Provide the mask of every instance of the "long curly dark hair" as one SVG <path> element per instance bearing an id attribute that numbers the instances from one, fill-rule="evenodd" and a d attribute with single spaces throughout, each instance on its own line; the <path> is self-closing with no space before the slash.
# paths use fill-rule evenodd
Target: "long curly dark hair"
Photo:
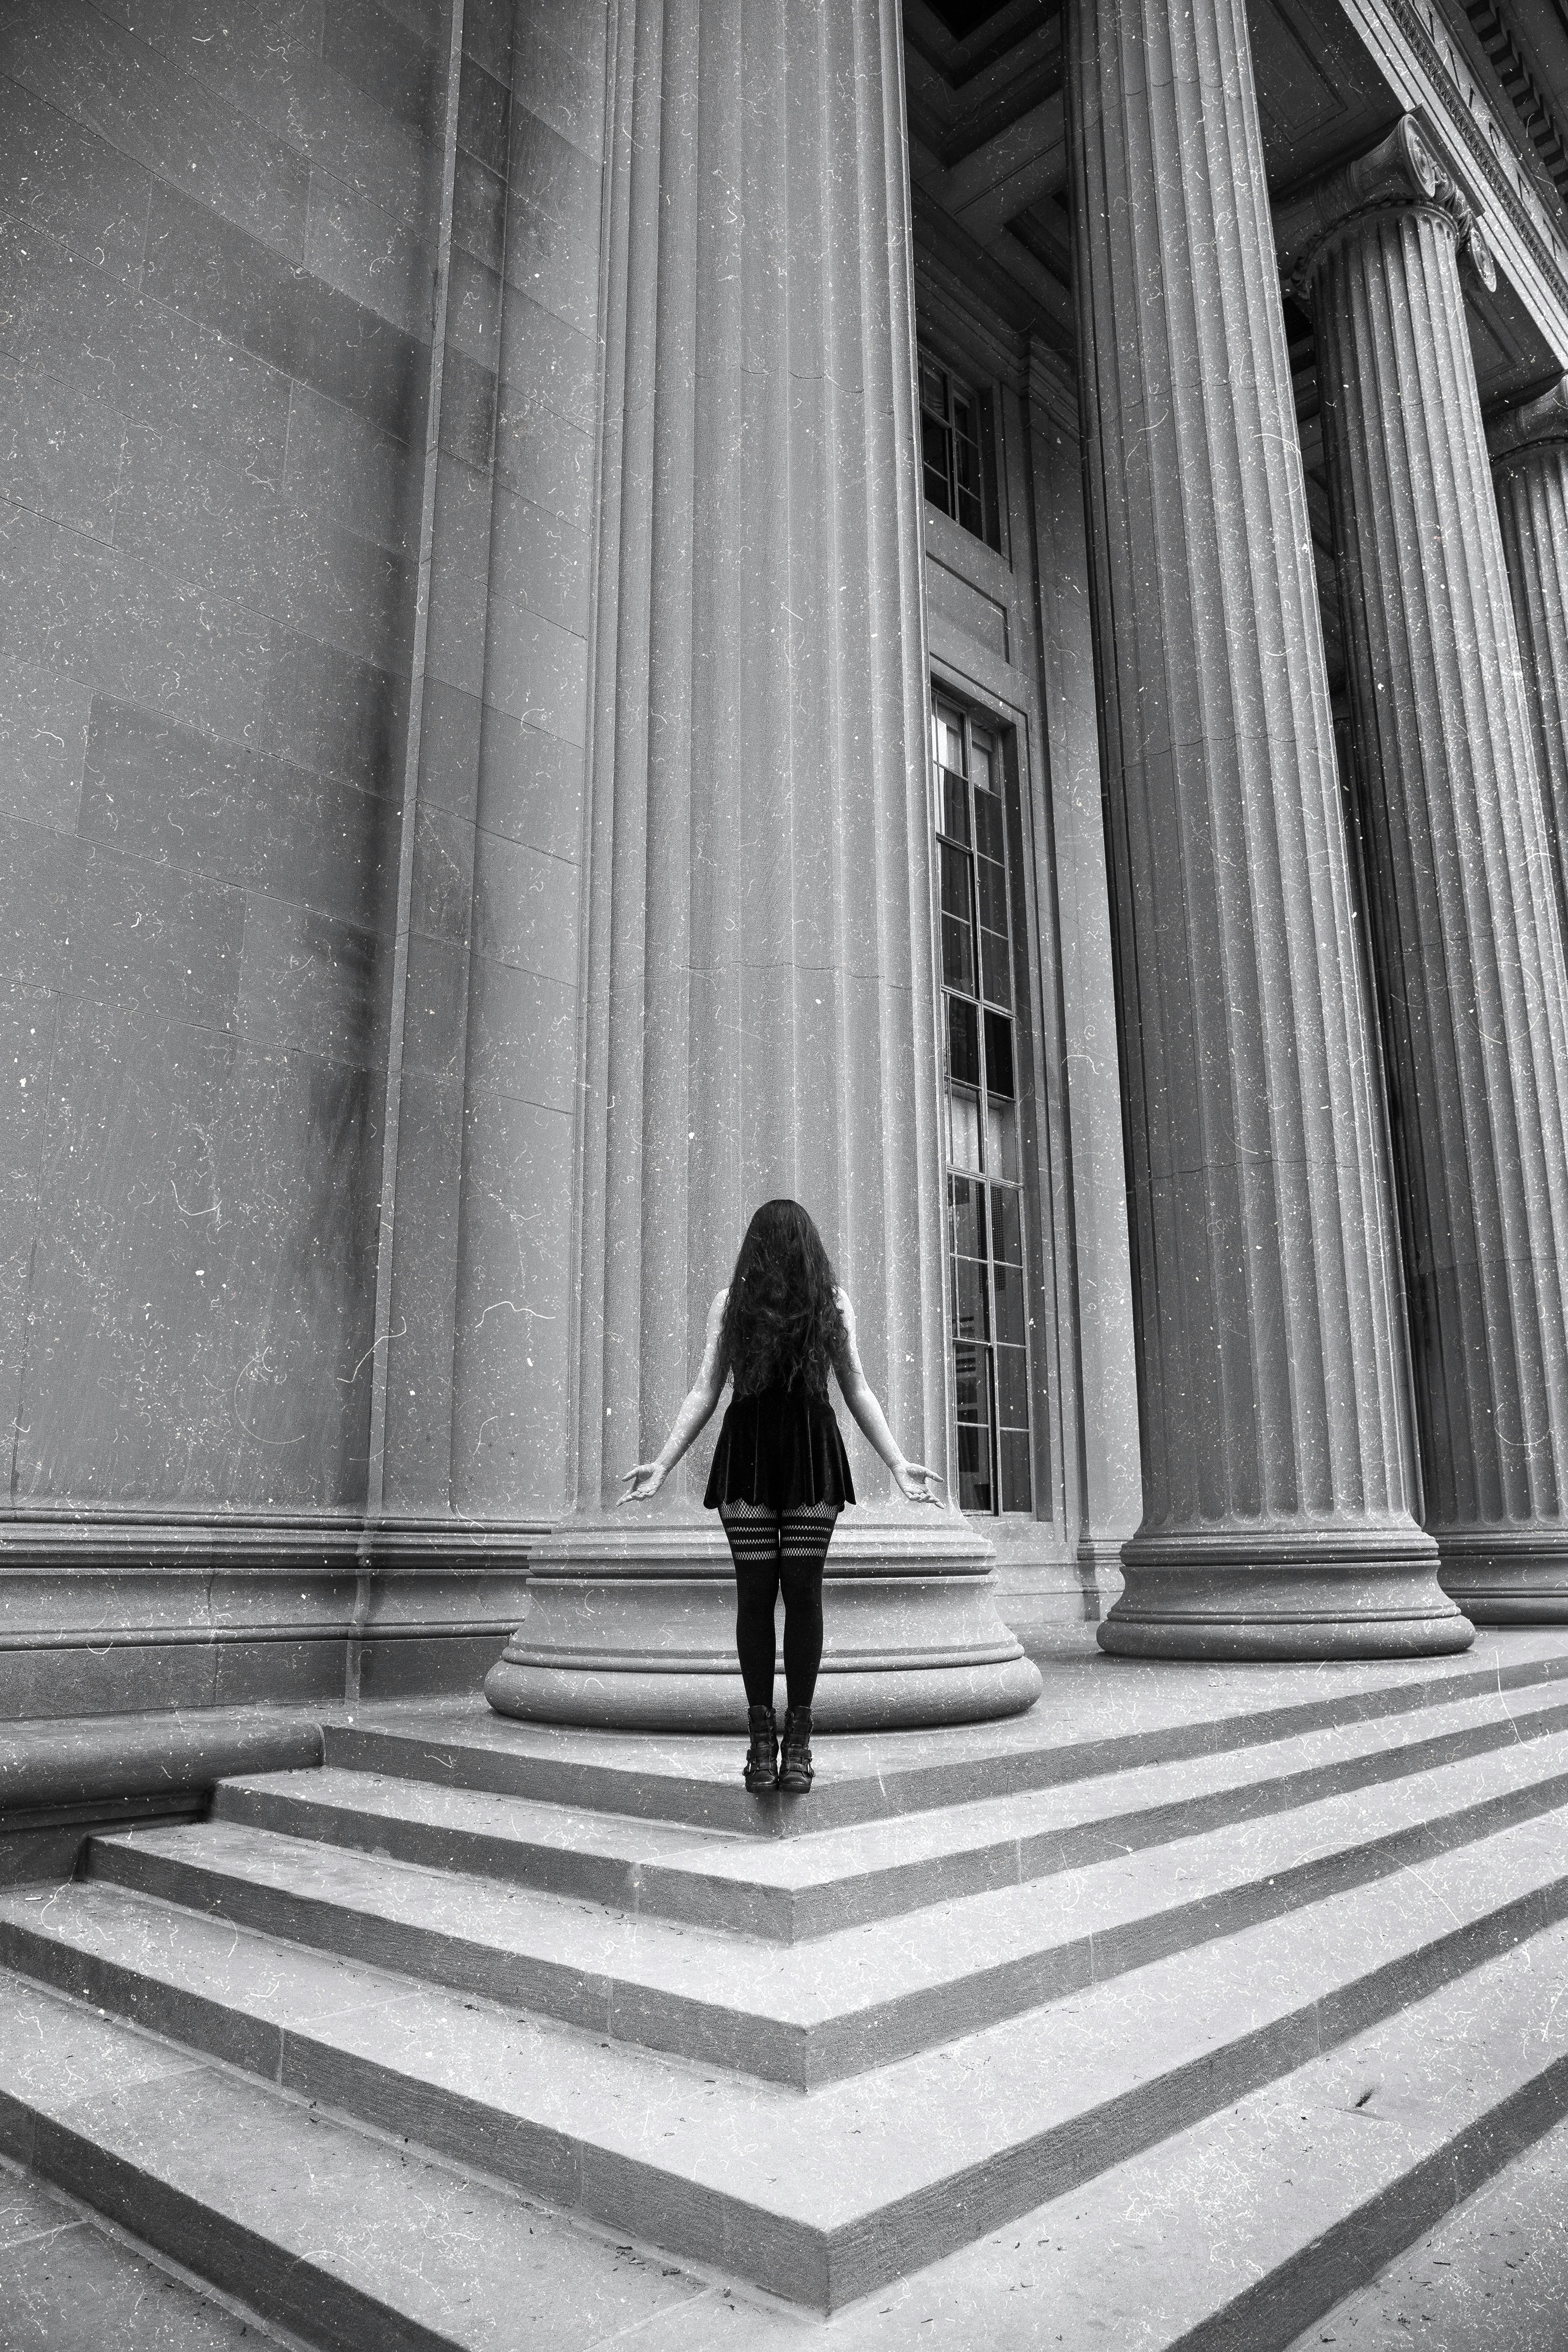
<path id="1" fill-rule="evenodd" d="M 809 1213 L 793 1199 L 778 1198 L 761 1204 L 749 1223 L 731 1277 L 721 1326 L 723 1360 L 733 1374 L 736 1397 L 752 1393 L 781 1379 L 787 1386 L 801 1382 L 812 1394 L 826 1395 L 829 1365 L 847 1333 L 835 1297 L 836 1277 L 820 1234 Z"/>

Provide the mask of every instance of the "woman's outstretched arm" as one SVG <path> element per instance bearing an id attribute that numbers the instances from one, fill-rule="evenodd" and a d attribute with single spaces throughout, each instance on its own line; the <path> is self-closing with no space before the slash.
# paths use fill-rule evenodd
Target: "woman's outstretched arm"
<path id="1" fill-rule="evenodd" d="M 654 1462 L 638 1465 L 621 1475 L 634 1483 L 616 1503 L 647 1499 L 658 1493 L 667 1478 L 709 1420 L 721 1392 L 727 1369 L 721 1361 L 722 1320 L 728 1288 L 716 1293 L 707 1316 L 702 1366 L 678 1414 L 666 1443 Z"/>
<path id="2" fill-rule="evenodd" d="M 845 1343 L 834 1358 L 834 1369 L 847 1405 L 860 1429 L 891 1472 L 905 1498 L 941 1505 L 942 1497 L 932 1491 L 932 1481 L 941 1486 L 942 1478 L 921 1464 L 909 1461 L 897 1445 L 878 1399 L 868 1384 L 858 1356 L 853 1309 L 847 1294 L 841 1289 L 835 1294 L 845 1328 Z"/>

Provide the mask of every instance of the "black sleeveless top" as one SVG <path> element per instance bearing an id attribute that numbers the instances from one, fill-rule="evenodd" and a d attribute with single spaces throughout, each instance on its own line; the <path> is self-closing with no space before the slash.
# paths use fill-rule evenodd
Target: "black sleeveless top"
<path id="1" fill-rule="evenodd" d="M 704 1497 L 704 1507 L 716 1508 L 723 1502 L 748 1501 L 783 1511 L 809 1503 L 835 1502 L 841 1506 L 856 1503 L 848 1458 L 833 1407 L 826 1395 L 816 1396 L 798 1382 L 793 1388 L 777 1380 L 761 1391 L 732 1398 L 722 1421 Z"/>

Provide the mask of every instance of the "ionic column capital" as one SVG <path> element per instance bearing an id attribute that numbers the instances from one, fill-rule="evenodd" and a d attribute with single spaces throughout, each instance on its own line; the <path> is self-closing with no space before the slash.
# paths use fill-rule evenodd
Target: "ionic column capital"
<path id="1" fill-rule="evenodd" d="M 1547 449 L 1568 446 L 1568 375 L 1564 375 L 1546 391 L 1495 410 L 1487 421 L 1487 440 L 1495 475 Z"/>
<path id="2" fill-rule="evenodd" d="M 1392 213 L 1416 210 L 1434 215 L 1452 230 L 1458 249 L 1489 290 L 1497 283 L 1491 252 L 1469 201 L 1455 175 L 1424 135 L 1414 116 L 1405 115 L 1380 142 L 1328 174 L 1281 206 L 1275 218 L 1277 249 L 1287 290 L 1300 299 L 1310 299 L 1316 270 L 1335 247 Z"/>

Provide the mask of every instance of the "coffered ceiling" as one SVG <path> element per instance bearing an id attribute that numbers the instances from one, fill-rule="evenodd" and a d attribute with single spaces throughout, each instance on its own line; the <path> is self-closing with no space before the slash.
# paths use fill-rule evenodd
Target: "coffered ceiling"
<path id="1" fill-rule="evenodd" d="M 1071 352 L 1073 328 L 1063 72 L 1063 13 L 1058 0 L 905 0 L 906 73 L 917 239 L 994 313 L 1003 330 Z M 1249 16 L 1266 166 L 1276 202 L 1390 129 L 1402 106 L 1340 0 L 1251 0 Z M 1568 0 L 1446 0 L 1443 26 L 1500 121 L 1516 125 L 1521 165 L 1566 236 L 1568 221 L 1560 188 L 1568 185 L 1568 134 L 1559 134 L 1560 110 L 1568 117 Z M 1485 398 L 1499 398 L 1540 378 L 1551 357 L 1506 282 L 1494 298 L 1471 289 L 1473 341 Z"/>
<path id="2" fill-rule="evenodd" d="M 1035 337 L 1070 356 L 1074 341 L 1063 76 L 1063 13 L 1058 0 L 905 0 L 906 73 L 917 251 L 937 262 L 948 285 L 962 288 L 970 316 L 982 311 L 1001 341 L 1021 353 Z M 1275 203 L 1379 137 L 1403 109 L 1341 0 L 1250 0 L 1249 16 L 1266 168 Z M 1568 0 L 1444 0 L 1443 27 L 1500 121 L 1516 124 L 1521 161 L 1562 233 L 1567 235 L 1568 138 L 1560 140 L 1559 111 L 1568 120 Z M 1471 338 L 1484 401 L 1500 399 L 1540 383 L 1554 363 L 1522 300 L 1503 278 L 1494 296 L 1469 286 Z M 1332 676 L 1341 668 L 1311 320 L 1287 300 L 1285 316 Z"/>

